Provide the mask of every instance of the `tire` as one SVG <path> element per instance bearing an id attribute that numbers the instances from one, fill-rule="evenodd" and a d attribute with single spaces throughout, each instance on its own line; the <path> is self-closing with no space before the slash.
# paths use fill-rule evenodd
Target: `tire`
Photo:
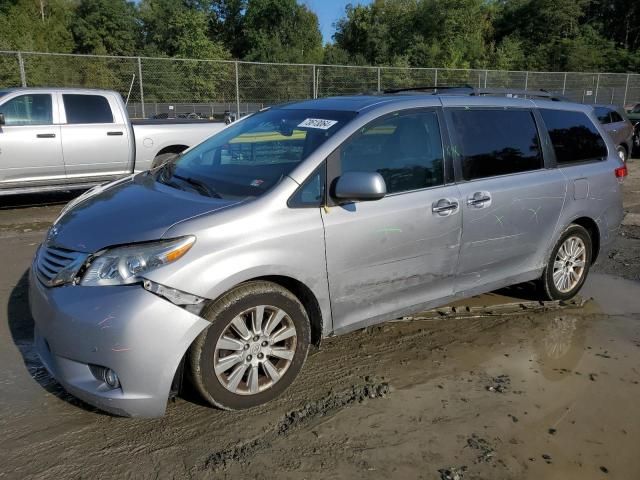
<path id="1" fill-rule="evenodd" d="M 628 156 L 626 148 L 623 146 L 621 145 L 617 147 L 617 152 L 619 157 L 625 164 L 627 161 Z"/>
<path id="2" fill-rule="evenodd" d="M 540 280 L 544 300 L 568 300 L 574 297 L 582 287 L 588 275 L 592 258 L 592 242 L 589 232 L 583 227 L 572 223 L 562 234 L 553 249 L 544 272 Z M 584 248 L 583 254 L 578 257 L 578 262 L 570 260 L 575 256 L 566 254 L 570 251 L 571 240 L 575 240 L 576 251 L 580 251 L 580 247 Z M 567 272 L 560 264 L 561 261 L 568 261 L 572 265 Z M 577 280 L 571 271 L 578 275 Z M 581 270 L 577 270 L 581 262 Z M 564 245 L 566 249 L 560 251 Z M 553 279 L 555 274 L 557 280 Z M 564 276 L 564 280 L 559 279 Z"/>
<path id="3" fill-rule="evenodd" d="M 154 169 L 162 165 L 170 160 L 178 154 L 174 153 L 162 153 L 164 154 L 157 155 L 153 160 L 151 168 Z"/>
<path id="4" fill-rule="evenodd" d="M 279 396 L 296 378 L 307 357 L 310 341 L 310 324 L 305 308 L 291 292 L 278 285 L 264 281 L 253 281 L 240 285 L 203 309 L 202 316 L 213 324 L 198 336 L 190 348 L 187 357 L 188 372 L 192 383 L 203 398 L 212 405 L 227 410 L 239 410 L 261 405 Z M 261 328 L 255 329 L 253 321 L 262 306 L 263 311 Z M 291 334 L 291 326 L 296 334 L 281 340 L 277 339 Z M 243 323 L 246 331 L 241 335 Z"/>

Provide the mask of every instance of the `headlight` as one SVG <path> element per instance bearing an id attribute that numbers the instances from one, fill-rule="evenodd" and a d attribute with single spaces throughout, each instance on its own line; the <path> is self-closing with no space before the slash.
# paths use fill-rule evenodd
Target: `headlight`
<path id="1" fill-rule="evenodd" d="M 120 285 L 134 283 L 141 280 L 140 276 L 159 267 L 173 262 L 179 259 L 191 248 L 195 241 L 194 235 L 176 239 L 114 248 L 100 253 L 92 260 L 82 278 L 81 285 L 90 286 Z"/>

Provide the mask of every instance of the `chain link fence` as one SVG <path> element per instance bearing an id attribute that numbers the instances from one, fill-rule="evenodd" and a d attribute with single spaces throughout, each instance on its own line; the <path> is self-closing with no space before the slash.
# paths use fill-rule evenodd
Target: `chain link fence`
<path id="1" fill-rule="evenodd" d="M 74 87 L 103 88 L 118 91 L 126 101 L 131 116 L 136 118 L 186 116 L 213 117 L 222 115 L 226 111 L 243 114 L 255 111 L 265 106 L 292 101 L 336 95 L 355 94 L 410 87 L 468 85 L 481 88 L 509 88 L 527 90 L 543 89 L 582 103 L 611 103 L 621 105 L 640 103 L 640 74 L 506 71 L 469 69 L 416 68 L 289 64 L 162 58 L 104 56 L 0 51 L 0 87 Z"/>

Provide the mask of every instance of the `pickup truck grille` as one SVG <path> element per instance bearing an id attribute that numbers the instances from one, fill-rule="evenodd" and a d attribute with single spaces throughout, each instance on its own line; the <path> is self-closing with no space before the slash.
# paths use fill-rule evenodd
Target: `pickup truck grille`
<path id="1" fill-rule="evenodd" d="M 87 255 L 59 247 L 54 247 L 42 245 L 38 252 L 36 263 L 36 273 L 41 282 L 48 286 L 53 286 L 65 283 L 76 274 L 86 256 Z"/>

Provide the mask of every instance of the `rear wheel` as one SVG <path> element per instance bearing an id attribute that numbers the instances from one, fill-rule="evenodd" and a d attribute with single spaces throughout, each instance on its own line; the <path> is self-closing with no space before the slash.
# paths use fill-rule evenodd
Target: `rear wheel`
<path id="1" fill-rule="evenodd" d="M 621 145 L 617 147 L 617 151 L 619 158 L 624 162 L 622 163 L 626 163 L 628 155 L 625 147 Z"/>
<path id="2" fill-rule="evenodd" d="M 192 382 L 203 397 L 210 403 L 220 408 L 233 410 L 253 407 L 272 400 L 285 390 L 295 379 L 306 359 L 310 341 L 310 329 L 308 317 L 303 306 L 291 292 L 271 282 L 258 281 L 242 284 L 202 311 L 202 316 L 213 324 L 196 339 L 189 352 L 189 363 Z"/>
<path id="3" fill-rule="evenodd" d="M 575 296 L 584 284 L 591 264 L 592 254 L 592 242 L 589 232 L 583 227 L 572 223 L 564 232 L 556 244 L 549 259 L 543 275 L 540 280 L 546 300 L 567 300 Z"/>

